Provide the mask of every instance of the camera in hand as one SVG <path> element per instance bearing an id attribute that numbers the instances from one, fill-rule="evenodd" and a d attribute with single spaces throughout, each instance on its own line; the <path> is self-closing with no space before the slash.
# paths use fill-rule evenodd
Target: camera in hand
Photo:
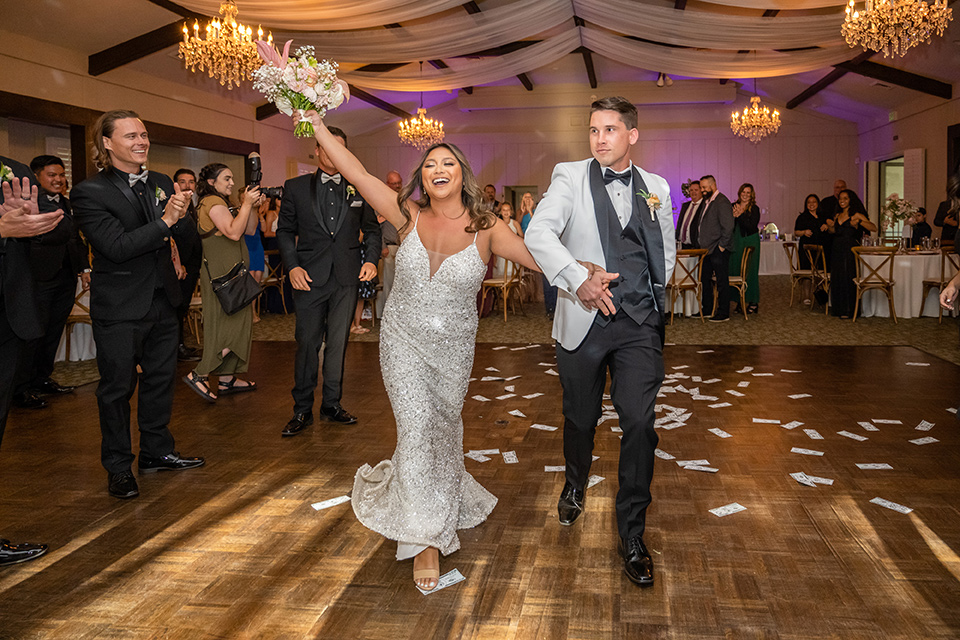
<path id="1" fill-rule="evenodd" d="M 265 198 L 275 198 L 280 199 L 283 195 L 283 187 L 260 187 L 261 182 L 262 178 L 261 158 L 258 153 L 254 152 L 247 157 L 245 168 L 246 178 L 245 183 L 249 186 L 256 186 L 260 188 L 261 195 Z"/>

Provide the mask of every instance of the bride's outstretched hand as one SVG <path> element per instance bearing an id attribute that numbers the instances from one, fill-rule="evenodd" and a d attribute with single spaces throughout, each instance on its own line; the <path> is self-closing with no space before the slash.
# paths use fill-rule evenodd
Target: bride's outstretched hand
<path id="1" fill-rule="evenodd" d="M 307 120 L 314 126 L 315 130 L 319 130 L 323 125 L 322 117 L 314 110 L 309 110 L 303 113 L 301 118 L 301 110 L 295 110 L 292 116 L 294 123 L 298 124 L 303 120 Z"/>

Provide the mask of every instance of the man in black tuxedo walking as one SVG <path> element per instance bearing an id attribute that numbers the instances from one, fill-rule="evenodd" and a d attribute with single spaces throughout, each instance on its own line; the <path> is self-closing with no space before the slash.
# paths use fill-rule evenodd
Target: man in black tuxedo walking
<path id="1" fill-rule="evenodd" d="M 51 232 L 63 218 L 62 210 L 41 214 L 38 209 L 36 186 L 31 192 L 29 167 L 0 155 L 0 179 L 3 183 L 0 193 L 0 442 L 2 440 L 12 399 L 17 365 L 26 341 L 39 338 L 43 333 L 38 321 L 34 281 L 30 272 L 28 260 L 28 239 Z M 0 539 L 0 567 L 32 560 L 46 553 L 48 548 L 46 544 L 23 543 L 15 544 L 6 539 Z M 13 174 L 7 181 L 8 172 Z"/>
<path id="2" fill-rule="evenodd" d="M 324 341 L 323 380 L 320 418 L 343 424 L 355 424 L 356 418 L 341 407 L 343 366 L 350 325 L 356 305 L 359 281 L 371 281 L 377 274 L 376 262 L 381 251 L 381 233 L 375 212 L 342 176 L 318 144 L 316 148 L 319 169 L 316 173 L 291 179 L 285 183 L 276 235 L 283 263 L 292 284 L 296 309 L 296 338 L 298 345 L 295 365 L 294 416 L 283 429 L 282 437 L 295 436 L 313 423 L 314 394 L 318 381 L 319 351 Z M 346 146 L 346 134 L 335 126 L 328 129 Z M 361 262 L 361 231 L 364 258 Z"/>
<path id="3" fill-rule="evenodd" d="M 101 378 L 97 392 L 102 438 L 101 461 L 108 473 L 108 493 L 117 498 L 134 498 L 140 493 L 131 471 L 133 457 L 130 430 L 130 399 L 139 383 L 137 420 L 140 433 L 139 473 L 195 468 L 204 464 L 204 459 L 183 457 L 176 452 L 168 425 L 171 415 L 178 343 L 178 321 L 176 311 L 181 296 L 170 244 L 171 228 L 184 216 L 192 194 L 181 191 L 168 176 L 143 169 L 150 145 L 146 128 L 135 112 L 117 109 L 103 114 L 94 126 L 93 137 L 100 173 L 74 187 L 70 195 L 76 219 L 93 249 L 93 275 L 91 285 L 91 319 Z"/>

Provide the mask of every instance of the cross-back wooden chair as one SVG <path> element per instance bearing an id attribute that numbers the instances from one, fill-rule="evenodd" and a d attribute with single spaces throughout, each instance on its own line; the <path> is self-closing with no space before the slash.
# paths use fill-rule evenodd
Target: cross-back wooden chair
<path id="1" fill-rule="evenodd" d="M 196 286 L 195 286 L 187 312 L 186 319 L 187 323 L 199 346 L 203 346 L 203 330 L 202 297 L 199 279 Z"/>
<path id="2" fill-rule="evenodd" d="M 745 302 L 745 295 L 747 288 L 747 284 L 745 276 L 748 262 L 755 247 L 748 246 L 744 248 L 741 259 L 740 272 L 740 276 L 729 276 L 729 286 L 738 290 L 740 298 L 740 306 L 745 319 L 748 319 L 747 312 L 747 306 Z"/>
<path id="3" fill-rule="evenodd" d="M 789 306 L 792 307 L 796 288 L 805 280 L 812 282 L 812 269 L 801 269 L 799 259 L 798 244 L 795 242 L 784 242 L 783 247 L 787 255 L 790 270 L 791 280 L 791 296 Z"/>
<path id="4" fill-rule="evenodd" d="M 81 290 L 75 297 L 74 305 L 65 323 L 65 360 L 69 362 L 70 357 L 73 327 L 77 324 L 92 324 L 89 307 L 89 298 L 90 292 Z"/>
<path id="5" fill-rule="evenodd" d="M 702 305 L 702 287 L 701 276 L 703 261 L 708 252 L 706 249 L 678 250 L 675 269 L 667 286 L 670 297 L 670 324 L 673 325 L 675 303 L 679 295 L 682 302 L 682 314 L 686 317 L 686 298 L 685 293 L 690 291 L 694 292 L 698 303 L 701 322 L 704 322 L 704 315 Z M 693 264 L 689 265 L 682 258 L 694 258 Z"/>
<path id="6" fill-rule="evenodd" d="M 875 290 L 881 290 L 887 295 L 891 317 L 897 323 L 893 290 L 895 283 L 893 279 L 893 267 L 897 249 L 893 247 L 868 247 L 854 246 L 852 250 L 856 259 L 857 275 L 854 279 L 857 291 L 853 321 L 856 321 L 861 298 L 866 291 Z M 880 264 L 875 267 L 865 260 L 866 255 L 881 256 Z"/>
<path id="7" fill-rule="evenodd" d="M 811 279 L 814 296 L 811 303 L 812 310 L 816 303 L 816 298 L 815 294 L 818 289 L 822 289 L 827 295 L 827 301 L 823 304 L 825 316 L 829 311 L 829 297 L 831 281 L 830 273 L 826 263 L 826 255 L 822 245 L 812 244 L 805 244 L 804 248 L 811 266 Z"/>
<path id="8" fill-rule="evenodd" d="M 504 275 L 501 277 L 485 279 L 482 284 L 481 305 L 482 309 L 489 292 L 495 299 L 499 297 L 503 307 L 505 323 L 507 319 L 508 305 L 512 297 L 514 304 L 513 310 L 516 314 L 516 304 L 519 304 L 521 313 L 524 313 L 520 292 L 520 284 L 523 273 L 523 267 L 506 259 L 504 269 Z"/>
<path id="9" fill-rule="evenodd" d="M 280 256 L 279 249 L 272 249 L 270 250 L 265 250 L 265 271 L 260 283 L 264 294 L 268 288 L 275 288 L 279 293 L 283 310 L 286 315 L 287 309 L 284 296 L 284 286 L 286 274 L 283 268 L 282 261 L 277 261 L 275 266 L 270 264 L 270 256 Z M 260 297 L 255 304 L 259 305 Z"/>
<path id="10" fill-rule="evenodd" d="M 940 249 L 940 266 L 939 279 L 926 279 L 922 281 L 921 315 L 928 296 L 931 289 L 939 293 L 960 269 L 960 256 L 954 252 L 953 246 Z M 938 323 L 942 323 L 942 318 L 944 310 L 938 301 L 937 305 L 938 311 Z"/>

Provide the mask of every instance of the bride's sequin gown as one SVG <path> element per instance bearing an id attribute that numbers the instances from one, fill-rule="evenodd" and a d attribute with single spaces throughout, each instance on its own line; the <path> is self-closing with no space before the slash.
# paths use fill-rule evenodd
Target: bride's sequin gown
<path id="1" fill-rule="evenodd" d="M 457 529 L 472 528 L 485 520 L 498 500 L 472 477 L 464 467 L 462 408 L 473 363 L 478 320 L 475 299 L 487 271 L 474 242 L 461 251 L 446 258 L 431 276 L 431 259 L 414 226 L 397 253 L 394 285 L 385 307 L 381 326 L 380 357 L 383 378 L 397 424 L 397 446 L 392 458 L 374 466 L 364 465 L 356 473 L 352 499 L 353 508 L 361 523 L 389 539 L 438 548 L 445 556 L 460 548 Z"/>

